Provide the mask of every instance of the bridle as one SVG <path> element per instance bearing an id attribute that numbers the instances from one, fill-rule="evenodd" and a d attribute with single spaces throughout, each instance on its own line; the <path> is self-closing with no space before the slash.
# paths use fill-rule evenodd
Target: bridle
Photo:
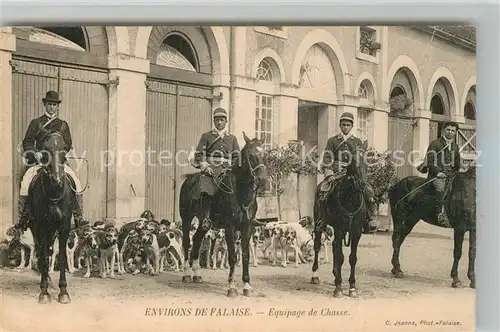
<path id="1" fill-rule="evenodd" d="M 234 190 L 231 182 L 229 182 L 229 186 L 222 181 L 229 176 L 232 168 L 227 168 L 216 178 L 213 179 L 217 187 L 222 191 L 227 194 L 234 194 Z M 260 163 L 254 166 L 252 166 L 249 155 L 248 153 L 245 153 L 245 159 L 249 170 L 250 176 L 253 180 L 253 191 L 257 191 L 257 185 L 255 179 L 256 177 L 255 172 L 260 168 L 266 168 L 266 165 L 264 163 Z"/>

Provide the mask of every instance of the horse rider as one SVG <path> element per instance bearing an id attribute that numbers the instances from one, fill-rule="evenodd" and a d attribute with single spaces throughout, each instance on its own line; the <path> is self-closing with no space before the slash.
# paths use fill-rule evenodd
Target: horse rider
<path id="1" fill-rule="evenodd" d="M 42 154 L 42 150 L 36 149 L 48 134 L 56 132 L 60 133 L 65 142 L 65 146 L 64 150 L 67 154 L 72 148 L 72 137 L 68 123 L 58 117 L 59 106 L 62 101 L 56 91 L 48 91 L 42 101 L 46 112 L 41 116 L 31 120 L 26 132 L 22 145 L 24 153 L 23 158 L 24 163 L 28 168 L 23 177 L 20 188 L 20 195 L 18 205 L 19 220 L 16 226 L 24 230 L 27 229 L 30 217 L 29 204 L 27 199 L 29 187 L 33 179 L 38 172 L 47 161 L 47 157 Z M 74 180 L 76 188 L 75 199 L 73 202 L 73 215 L 76 228 L 89 223 L 83 219 L 83 199 L 80 193 L 82 191 L 80 182 L 73 170 L 69 166 L 65 157 L 60 161 L 64 164 L 65 172 Z"/>
<path id="2" fill-rule="evenodd" d="M 211 206 L 213 202 L 213 196 L 217 193 L 219 189 L 215 181 L 224 171 L 228 170 L 235 161 L 240 155 L 240 149 L 236 137 L 228 133 L 227 126 L 227 113 L 224 108 L 220 107 L 214 110 L 213 115 L 214 128 L 210 131 L 206 132 L 202 134 L 192 160 L 191 165 L 201 170 L 201 174 L 199 186 L 201 210 L 204 213 L 201 225 L 206 230 L 210 229 L 212 224 L 210 218 Z"/>
<path id="3" fill-rule="evenodd" d="M 457 123 L 449 121 L 444 124 L 443 135 L 430 143 L 427 150 L 425 160 L 417 169 L 423 173 L 428 172 L 428 179 L 435 178 L 432 183 L 436 193 L 435 202 L 436 213 L 438 217 L 437 221 L 442 226 L 450 226 L 449 221 L 444 206 L 444 198 L 447 181 L 452 175 L 458 172 L 462 164 L 460 152 L 458 144 L 454 141 L 459 127 Z"/>
<path id="4" fill-rule="evenodd" d="M 354 122 L 354 117 L 352 113 L 348 112 L 344 112 L 341 116 L 339 122 L 339 126 L 341 131 L 339 134 L 329 138 L 327 142 L 322 162 L 319 166 L 319 169 L 324 171 L 325 178 L 334 173 L 345 170 L 345 168 L 354 157 L 355 153 L 354 149 L 363 145 L 362 141 L 353 135 L 352 131 Z M 364 194 L 367 207 L 367 213 L 365 221 L 365 225 L 369 231 L 375 231 L 378 227 L 373 217 L 374 211 L 373 198 L 374 194 L 373 190 L 366 180 L 361 178 L 364 189 Z"/>

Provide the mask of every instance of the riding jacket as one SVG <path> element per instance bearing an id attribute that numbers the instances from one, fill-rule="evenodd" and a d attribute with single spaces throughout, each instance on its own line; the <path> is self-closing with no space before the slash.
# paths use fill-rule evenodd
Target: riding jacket
<path id="1" fill-rule="evenodd" d="M 362 141 L 358 138 L 354 136 L 349 136 L 345 142 L 342 134 L 338 134 L 328 139 L 323 158 L 323 166 L 327 168 L 331 168 L 335 162 L 340 162 L 347 163 L 351 161 L 354 155 L 354 149 L 359 146 L 362 146 Z"/>
<path id="2" fill-rule="evenodd" d="M 211 163 L 214 160 L 220 160 L 220 158 L 231 160 L 238 156 L 240 149 L 236 137 L 230 134 L 226 134 L 221 138 L 216 131 L 213 130 L 208 132 L 203 133 L 199 141 L 195 154 L 195 164 L 199 165 L 203 162 Z"/>
<path id="3" fill-rule="evenodd" d="M 40 152 L 37 147 L 50 133 L 59 132 L 62 136 L 65 142 L 64 150 L 66 153 L 72 149 L 72 138 L 69 126 L 67 122 L 57 117 L 44 128 L 43 126 L 49 121 L 49 117 L 45 114 L 32 120 L 29 125 L 22 144 L 25 156 L 30 164 L 35 164 L 36 160 L 34 156 L 34 152 Z M 66 160 L 65 156 L 61 162 L 65 163 Z"/>
<path id="4" fill-rule="evenodd" d="M 448 173 L 452 171 L 458 171 L 461 166 L 461 156 L 459 150 L 458 144 L 453 140 L 449 146 L 445 139 L 441 137 L 432 141 L 428 147 L 424 164 L 427 169 L 429 173 L 429 177 L 434 177 L 440 172 Z"/>

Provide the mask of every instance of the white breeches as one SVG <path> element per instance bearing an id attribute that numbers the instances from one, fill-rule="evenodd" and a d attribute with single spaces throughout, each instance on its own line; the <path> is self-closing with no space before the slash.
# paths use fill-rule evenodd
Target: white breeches
<path id="1" fill-rule="evenodd" d="M 29 167 L 23 177 L 21 184 L 20 191 L 20 195 L 23 196 L 27 196 L 28 194 L 28 190 L 31 183 L 31 182 L 38 171 L 42 166 L 40 165 Z M 65 170 L 66 173 L 74 180 L 76 188 L 75 188 L 77 192 L 81 192 L 82 190 L 81 184 L 78 178 L 75 173 L 69 166 L 70 165 L 65 164 L 64 166 Z"/>

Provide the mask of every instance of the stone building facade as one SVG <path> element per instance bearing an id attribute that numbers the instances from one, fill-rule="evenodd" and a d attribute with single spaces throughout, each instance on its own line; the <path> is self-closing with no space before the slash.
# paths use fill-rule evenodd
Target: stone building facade
<path id="1" fill-rule="evenodd" d="M 84 196 L 86 218 L 95 220 L 107 217 L 129 219 L 136 218 L 146 208 L 152 209 L 159 218 L 178 219 L 178 194 L 184 174 L 194 172 L 187 162 L 187 155 L 196 145 L 201 133 L 211 129 L 211 111 L 220 105 L 229 110 L 229 129 L 243 143 L 242 131 L 264 139 L 266 145 L 284 144 L 290 140 L 301 140 L 306 148 L 324 148 L 327 138 L 338 132 L 338 116 L 346 110 L 355 114 L 355 133 L 379 151 L 399 151 L 406 157 L 414 151 L 424 153 L 430 140 L 438 136 L 440 123 L 449 119 L 460 123 L 459 143 L 466 158 L 475 158 L 476 69 L 475 30 L 469 27 L 418 26 L 327 26 L 197 27 L 193 26 L 87 27 L 65 28 L 38 27 L 22 28 L 0 28 L 1 123 L 0 210 L 2 226 L 10 225 L 18 217 L 15 208 L 23 169 L 18 148 L 30 119 L 43 113 L 41 98 L 48 89 L 58 90 L 62 97 L 61 116 L 69 122 L 74 136 L 74 156 L 85 159 L 70 159 L 86 189 Z M 309 177 L 300 181 L 304 198 L 300 207 L 302 214 L 311 213 L 311 191 L 318 179 Z M 277 212 L 270 193 L 260 199 L 259 218 L 273 217 Z M 285 218 L 292 219 L 298 215 L 291 188 L 284 195 Z M 406 163 L 398 168 L 398 176 L 414 174 L 414 167 Z"/>

